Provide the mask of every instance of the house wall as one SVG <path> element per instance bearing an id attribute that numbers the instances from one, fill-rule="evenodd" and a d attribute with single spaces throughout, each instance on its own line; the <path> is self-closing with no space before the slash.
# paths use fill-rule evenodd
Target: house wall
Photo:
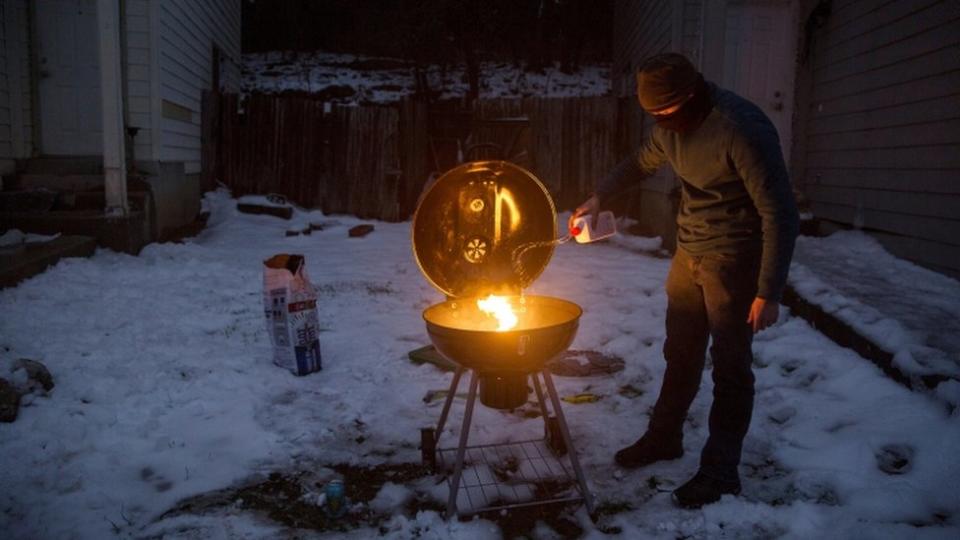
<path id="1" fill-rule="evenodd" d="M 815 216 L 842 226 L 860 227 L 873 233 L 895 254 L 918 263 L 960 276 L 960 14 L 955 0 L 894 0 L 879 7 L 873 2 L 834 0 L 830 15 L 808 43 L 809 56 L 798 74 L 798 130 L 794 149 L 803 157 L 795 162 L 795 178 L 808 198 Z M 804 13 L 809 13 L 817 3 L 809 1 Z"/>
<path id="2" fill-rule="evenodd" d="M 675 49 L 685 55 L 697 66 L 702 68 L 703 59 L 701 53 L 701 37 L 703 30 L 703 13 L 705 0 L 685 0 L 678 14 L 674 17 L 674 21 L 680 20 L 682 25 L 679 31 L 680 40 Z"/>
<path id="3" fill-rule="evenodd" d="M 660 53 L 674 51 L 683 53 L 697 66 L 700 62 L 700 38 L 705 0 L 657 0 L 646 2 L 614 0 L 612 90 L 621 98 L 628 148 L 637 148 L 653 125 L 652 118 L 644 114 L 636 100 L 636 71 L 647 58 Z M 679 200 L 678 181 L 669 165 L 665 165 L 654 175 L 640 183 L 631 211 L 639 220 L 641 231 L 645 234 L 661 236 L 667 249 L 675 248 L 676 216 Z"/>
<path id="4" fill-rule="evenodd" d="M 224 90 L 237 91 L 240 86 L 241 0 L 212 0 L 201 2 L 189 0 L 161 0 L 152 11 L 158 19 L 158 34 L 153 41 L 157 47 L 157 83 L 153 85 L 158 97 L 160 141 L 159 146 L 159 160 L 164 162 L 175 161 L 183 162 L 188 175 L 199 173 L 201 158 L 201 91 L 212 88 L 213 44 L 221 48 L 221 86 Z"/>
<path id="5" fill-rule="evenodd" d="M 122 31 L 125 121 L 127 126 L 137 128 L 135 137 L 126 141 L 138 168 L 152 186 L 156 233 L 160 237 L 192 220 L 199 210 L 201 91 L 210 88 L 213 80 L 213 43 L 221 49 L 220 85 L 224 90 L 237 91 L 240 85 L 241 0 L 123 0 L 118 2 L 122 12 Z M 1 0 L 0 5 L 0 175 L 13 174 L 17 160 L 34 155 L 34 92 L 31 47 L 31 2 L 27 0 Z"/>
<path id="6" fill-rule="evenodd" d="M 0 159 L 9 160 L 13 156 L 12 143 L 11 116 L 10 112 L 11 106 L 7 62 L 13 59 L 8 60 L 8 50 L 6 30 L 6 19 L 10 8 L 5 2 L 0 4 L 0 20 L 5 24 L 0 24 L 0 48 L 3 52 L 0 56 Z"/>
<path id="7" fill-rule="evenodd" d="M 135 159 L 148 161 L 157 159 L 153 146 L 154 140 L 152 111 L 153 97 L 151 78 L 151 17 L 150 0 L 126 0 L 120 5 L 124 8 L 125 44 L 124 54 L 126 85 L 126 126 L 138 129 L 133 139 Z M 128 137 L 127 144 L 132 143 Z"/>
<path id="8" fill-rule="evenodd" d="M 0 3 L 0 174 L 9 174 L 13 172 L 15 159 L 27 157 L 32 153 L 33 125 L 31 108 L 29 21 L 27 0 L 7 0 Z"/>
<path id="9" fill-rule="evenodd" d="M 31 157 L 34 151 L 33 85 L 31 67 L 31 46 L 29 0 L 6 0 L 0 3 L 0 103 L 0 161 L 7 161 L 12 169 L 12 160 Z M 154 160 L 152 144 L 150 57 L 150 0 L 126 0 L 120 4 L 125 10 L 126 47 L 127 125 L 138 128 L 138 133 L 134 140 L 136 158 L 140 160 Z"/>
<path id="10" fill-rule="evenodd" d="M 635 95 L 635 72 L 644 59 L 661 52 L 670 50 L 673 28 L 672 19 L 676 2 L 669 0 L 654 0 L 642 3 L 629 0 L 614 0 L 613 37 L 614 42 L 612 63 L 613 67 L 613 91 L 619 96 Z"/>

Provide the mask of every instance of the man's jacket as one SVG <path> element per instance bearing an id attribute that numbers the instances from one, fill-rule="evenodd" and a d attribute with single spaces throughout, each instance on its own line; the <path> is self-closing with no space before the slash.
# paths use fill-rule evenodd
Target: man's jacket
<path id="1" fill-rule="evenodd" d="M 689 133 L 680 133 L 655 126 L 651 135 L 632 156 L 619 164 L 597 187 L 597 195 L 603 201 L 630 184 L 653 174 L 666 160 L 682 180 L 682 195 L 678 218 L 678 247 L 693 255 L 722 254 L 745 256 L 762 252 L 757 296 L 779 302 L 784 287 L 799 226 L 798 213 L 776 130 L 769 118 L 754 104 L 735 94 L 708 83 L 714 107 L 700 126 Z"/>

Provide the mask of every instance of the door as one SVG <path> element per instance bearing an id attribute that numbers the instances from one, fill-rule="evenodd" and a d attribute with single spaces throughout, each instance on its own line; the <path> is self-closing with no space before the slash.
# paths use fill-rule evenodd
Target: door
<path id="1" fill-rule="evenodd" d="M 37 0 L 36 5 L 39 112 L 41 153 L 48 155 L 100 155 L 103 147 L 99 61 L 99 41 L 97 23 L 96 0 Z"/>
<path id="2" fill-rule="evenodd" d="M 796 60 L 796 54 L 791 2 L 749 2 L 731 3 L 727 5 L 724 47 L 724 64 L 722 85 L 756 104 L 768 115 L 779 133 L 785 161 L 789 165 L 792 132 L 791 128 Z"/>

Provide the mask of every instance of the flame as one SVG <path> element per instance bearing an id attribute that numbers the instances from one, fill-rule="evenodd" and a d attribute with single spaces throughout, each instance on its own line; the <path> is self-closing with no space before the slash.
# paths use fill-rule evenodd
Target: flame
<path id="1" fill-rule="evenodd" d="M 507 297 L 490 294 L 487 298 L 477 300 L 478 308 L 489 315 L 496 318 L 499 324 L 497 331 L 505 331 L 514 328 L 518 322 L 518 318 L 508 300 Z"/>

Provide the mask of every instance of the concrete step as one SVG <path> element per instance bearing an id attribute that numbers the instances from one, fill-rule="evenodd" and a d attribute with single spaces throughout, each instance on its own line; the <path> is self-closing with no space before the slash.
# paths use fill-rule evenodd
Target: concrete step
<path id="1" fill-rule="evenodd" d="M 52 211 L 87 210 L 96 210 L 102 212 L 105 207 L 105 194 L 103 190 L 76 191 L 56 191 L 44 188 L 40 189 L 9 191 L 0 191 L 0 213 L 41 214 Z M 128 191 L 128 200 L 131 210 L 144 209 L 151 203 L 150 194 L 146 189 L 136 191 Z"/>
<path id="2" fill-rule="evenodd" d="M 96 237 L 105 217 L 102 210 L 72 210 L 68 211 L 50 211 L 42 213 L 22 212 L 8 212 L 0 213 L 0 230 L 18 229 L 24 232 L 49 235 L 58 233 Z"/>
<path id="3" fill-rule="evenodd" d="M 99 190 L 92 190 L 90 191 L 77 191 L 61 192 L 58 197 L 54 210 L 96 210 L 103 211 L 105 207 L 105 195 L 103 191 Z M 142 201 L 143 197 L 143 193 L 128 193 L 128 199 Z"/>
<path id="4" fill-rule="evenodd" d="M 22 173 L 12 177 L 6 177 L 3 191 L 26 191 L 38 189 L 46 189 L 57 192 L 73 191 L 77 192 L 88 191 L 98 191 L 102 192 L 105 188 L 105 179 L 103 174 L 48 174 Z M 130 175 L 127 179 L 127 191 L 145 191 L 151 189 L 149 184 L 142 176 Z"/>
<path id="5" fill-rule="evenodd" d="M 54 175 L 91 174 L 95 175 L 103 173 L 102 157 L 98 156 L 67 156 L 65 157 L 41 157 L 28 159 L 24 163 L 24 172 L 30 174 L 50 174 Z"/>
<path id="6" fill-rule="evenodd" d="M 900 369 L 894 362 L 895 355 L 863 335 L 833 313 L 827 311 L 821 306 L 809 301 L 797 292 L 793 287 L 788 285 L 783 294 L 782 303 L 790 308 L 791 313 L 804 319 L 815 329 L 839 345 L 851 349 L 861 356 L 877 365 L 888 377 L 912 390 L 934 389 L 942 382 L 949 380 L 949 376 L 934 374 L 912 377 Z"/>
<path id="7" fill-rule="evenodd" d="M 42 188 L 57 191 L 76 191 L 103 190 L 105 182 L 103 174 L 69 174 L 25 173 L 17 176 L 12 182 L 17 190 L 29 190 Z"/>
<path id="8" fill-rule="evenodd" d="M 13 249 L 9 248 L 0 249 L 0 288 L 14 286 L 20 282 L 38 274 L 64 257 L 88 257 L 94 253 L 96 246 L 96 239 L 88 236 L 61 236 L 49 242 L 26 244 Z"/>
<path id="9" fill-rule="evenodd" d="M 0 191 L 0 212 L 35 212 L 40 213 L 49 211 L 55 208 L 58 200 L 58 193 L 48 190 L 19 190 L 15 191 Z"/>
<path id="10" fill-rule="evenodd" d="M 27 232 L 49 235 L 59 233 L 67 235 L 77 235 L 94 237 L 98 245 L 121 252 L 137 254 L 143 246 L 150 242 L 152 233 L 148 214 L 142 209 L 131 210 L 128 216 L 121 218 L 106 216 L 102 209 L 94 210 L 84 210 L 57 210 L 41 213 L 19 212 L 0 212 L 0 231 L 15 229 Z"/>

